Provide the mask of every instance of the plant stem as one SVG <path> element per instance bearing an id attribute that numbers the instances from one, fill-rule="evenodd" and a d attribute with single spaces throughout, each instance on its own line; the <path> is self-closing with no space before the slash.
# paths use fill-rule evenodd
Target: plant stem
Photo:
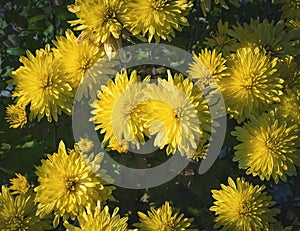
<path id="1" fill-rule="evenodd" d="M 54 145 L 56 148 L 57 150 L 59 143 L 58 131 L 58 127 L 59 127 L 57 122 L 56 121 L 52 121 L 54 122 L 51 124 L 53 124 L 54 132 Z"/>
<path id="2" fill-rule="evenodd" d="M 57 34 L 56 18 L 55 11 L 53 5 L 53 0 L 50 0 L 51 16 L 51 20 L 52 28 L 53 38 L 55 38 Z"/>

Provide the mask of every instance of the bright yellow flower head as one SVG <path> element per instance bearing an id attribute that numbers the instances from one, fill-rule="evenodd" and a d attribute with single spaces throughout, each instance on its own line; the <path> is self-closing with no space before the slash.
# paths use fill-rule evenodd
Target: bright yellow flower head
<path id="1" fill-rule="evenodd" d="M 263 192 L 266 186 L 254 186 L 243 178 L 237 178 L 235 183 L 229 176 L 228 181 L 228 186 L 221 183 L 221 190 L 212 190 L 212 196 L 215 200 L 213 206 L 209 209 L 215 212 L 216 216 L 215 221 L 216 223 L 214 228 L 233 231 L 250 231 L 269 230 L 270 224 L 277 221 L 274 218 L 280 209 L 272 208 L 275 204 L 271 196 L 267 196 L 267 192 Z"/>
<path id="2" fill-rule="evenodd" d="M 100 47 L 88 40 L 78 42 L 76 37 L 71 30 L 66 30 L 66 36 L 57 36 L 56 39 L 58 41 L 53 41 L 53 44 L 58 48 L 53 50 L 59 58 L 62 65 L 63 69 L 69 77 L 71 81 L 71 85 L 74 90 L 77 90 L 79 83 L 83 82 L 82 78 L 85 78 L 87 75 L 91 76 L 92 72 L 92 66 L 101 58 L 105 56 L 105 53 L 103 47 Z M 102 79 L 93 77 L 93 82 L 96 83 Z M 87 97 L 88 95 L 88 88 L 82 93 Z"/>
<path id="3" fill-rule="evenodd" d="M 219 83 L 227 108 L 228 113 L 240 123 L 249 118 L 253 114 L 260 113 L 268 108 L 272 103 L 281 101 L 280 100 L 279 96 L 282 95 L 282 91 L 281 91 L 283 80 L 277 76 L 275 67 L 276 65 L 277 59 L 272 59 L 258 48 L 253 49 L 249 47 L 245 47 L 238 50 L 227 62 L 227 70 L 228 76 L 224 76 Z"/>
<path id="4" fill-rule="evenodd" d="M 292 56 L 287 56 L 287 57 L 283 59 L 279 59 L 277 63 L 276 67 L 278 74 L 284 81 L 284 86 L 287 90 L 288 89 L 296 87 L 300 88 L 300 71 L 296 61 L 295 62 L 295 58 Z"/>
<path id="5" fill-rule="evenodd" d="M 133 224 L 141 230 L 146 231 L 183 231 L 190 226 L 192 221 L 193 221 L 193 218 L 184 218 L 184 214 L 180 214 L 180 215 L 177 213 L 173 214 L 172 208 L 169 203 L 170 202 L 165 202 L 165 204 L 161 207 L 155 210 L 152 206 L 150 209 L 151 210 L 147 212 L 148 215 L 145 214 L 141 212 L 138 212 L 139 217 L 139 223 Z"/>
<path id="6" fill-rule="evenodd" d="M 144 143 L 144 138 L 142 122 L 139 113 L 140 110 L 139 105 L 145 98 L 144 84 L 137 75 L 136 71 L 132 72 L 129 79 L 126 69 L 121 71 L 122 72 L 116 74 L 115 81 L 110 80 L 106 86 L 102 86 L 101 91 L 98 95 L 98 100 L 93 101 L 92 107 L 95 108 L 92 112 L 94 116 L 90 119 L 96 125 L 95 129 L 100 131 L 100 133 L 105 133 L 103 143 L 109 142 L 109 146 L 112 150 L 116 150 L 123 153 L 126 149 L 125 147 L 130 143 L 139 148 L 140 143 Z"/>
<path id="7" fill-rule="evenodd" d="M 72 26 L 77 25 L 74 30 L 82 30 L 82 37 L 86 37 L 90 39 L 95 43 L 110 43 L 110 40 L 120 40 L 124 22 L 126 18 L 127 6 L 126 0 L 76 0 L 75 4 L 68 6 L 69 11 L 76 14 L 76 16 L 79 18 L 70 22 Z"/>
<path id="8" fill-rule="evenodd" d="M 48 160 L 42 160 L 42 165 L 37 168 L 38 181 L 41 183 L 34 189 L 37 193 L 36 202 L 39 202 L 38 209 L 38 215 L 48 214 L 53 211 L 56 216 L 55 225 L 61 215 L 65 221 L 70 217 L 73 219 L 84 211 L 85 208 L 94 204 L 99 199 L 103 204 L 109 199 L 114 199 L 111 194 L 114 187 L 108 185 L 108 182 L 113 183 L 109 176 L 105 175 L 105 171 L 100 170 L 100 162 L 102 161 L 102 157 L 101 153 L 97 155 L 90 154 L 89 156 L 80 153 L 76 146 L 67 152 L 64 143 L 61 141 L 59 145 L 58 152 L 48 156 Z"/>
<path id="9" fill-rule="evenodd" d="M 206 48 L 201 50 L 201 51 L 198 55 L 194 53 L 193 54 L 193 63 L 191 63 L 188 72 L 191 78 L 195 79 L 199 79 L 200 83 L 208 84 L 212 82 L 212 78 L 216 81 L 218 81 L 225 75 L 224 70 L 226 70 L 226 68 L 225 64 L 226 60 L 222 57 L 222 53 L 217 54 L 215 49 L 211 51 Z"/>
<path id="10" fill-rule="evenodd" d="M 38 231 L 42 231 L 51 229 L 51 217 L 45 217 L 41 218 L 36 215 L 37 207 L 34 201 L 35 194 L 32 192 L 24 194 L 19 195 L 14 198 L 13 196 L 5 186 L 2 186 L 2 192 L 0 192 L 0 230 L 19 231 L 31 230 Z"/>
<path id="11" fill-rule="evenodd" d="M 253 47 L 259 47 L 260 49 L 264 49 L 270 54 L 274 56 L 283 58 L 287 55 L 299 55 L 300 53 L 299 49 L 295 46 L 300 43 L 296 39 L 297 34 L 291 31 L 286 32 L 285 27 L 285 23 L 281 20 L 274 24 L 274 21 L 270 22 L 266 19 L 261 22 L 252 19 L 250 24 L 245 23 L 241 26 L 238 22 L 237 25 L 232 27 L 234 28 L 228 31 L 228 35 L 233 38 L 237 39 L 238 42 L 234 44 L 230 47 L 228 47 L 231 51 L 235 51 L 239 48 L 251 46 Z"/>
<path id="12" fill-rule="evenodd" d="M 51 50 L 48 44 L 45 49 L 36 50 L 36 56 L 35 56 L 27 50 L 27 57 L 21 57 L 19 61 L 24 64 L 16 70 L 12 72 L 12 82 L 15 86 L 13 96 L 18 98 L 16 103 L 25 107 L 30 103 L 30 112 L 29 119 L 31 120 L 37 118 L 39 122 L 45 115 L 50 123 L 53 120 L 57 121 L 62 111 L 69 115 L 71 114 L 73 98 L 72 88 L 69 83 L 70 81 L 64 72 L 62 72 L 62 65 L 60 61 Z"/>
<path id="13" fill-rule="evenodd" d="M 185 155 L 192 155 L 192 153 L 196 151 L 199 138 L 205 136 L 201 124 L 204 118 L 198 118 L 198 106 L 205 102 L 201 94 L 194 95 L 194 83 L 188 78 L 184 79 L 181 73 L 180 75 L 175 74 L 174 79 L 169 71 L 168 73 L 168 80 L 158 79 L 158 85 L 151 85 L 147 91 L 151 100 L 145 101 L 143 105 L 143 112 L 142 116 L 145 121 L 145 126 L 149 131 L 149 135 L 156 135 L 154 142 L 154 145 L 161 149 L 167 146 L 166 149 L 167 154 L 174 154 L 178 150 L 182 156 Z"/>
<path id="14" fill-rule="evenodd" d="M 240 169 L 245 169 L 247 174 L 251 174 L 254 176 L 259 176 L 261 180 L 268 180 L 272 177 L 277 184 L 280 179 L 286 182 L 286 175 L 291 176 L 296 174 L 296 170 L 295 165 L 300 166 L 300 156 L 298 131 L 298 125 L 289 125 L 286 120 L 272 112 L 268 113 L 265 113 L 256 118 L 257 117 L 251 116 L 251 121 L 247 123 L 242 127 L 236 127 L 232 133 L 241 143 L 233 148 L 236 150 L 235 155 L 232 161 L 238 161 Z"/>
<path id="15" fill-rule="evenodd" d="M 12 184 L 9 188 L 9 190 L 13 191 L 12 194 L 25 194 L 29 190 L 31 186 L 27 179 L 22 175 L 17 173 L 16 172 L 16 176 L 18 177 L 10 179 L 10 183 Z"/>
<path id="16" fill-rule="evenodd" d="M 16 128 L 20 127 L 22 128 L 27 122 L 27 117 L 26 113 L 25 108 L 19 105 L 8 105 L 8 106 L 6 109 L 6 118 L 5 116 L 6 121 L 10 124 L 10 128 Z"/>
<path id="17" fill-rule="evenodd" d="M 189 26 L 188 21 L 185 17 L 188 13 L 192 6 L 192 3 L 187 0 L 133 0 L 128 3 L 129 10 L 128 15 L 129 19 L 125 22 L 127 27 L 133 35 L 140 35 L 144 37 L 147 36 L 149 44 L 152 41 L 153 37 L 157 43 L 161 39 L 171 41 L 175 34 L 174 30 L 182 31 L 182 26 Z"/>
<path id="18" fill-rule="evenodd" d="M 67 231 L 122 231 L 126 231 L 128 230 L 127 226 L 127 222 L 128 218 L 126 217 L 121 218 L 117 213 L 118 213 L 119 207 L 115 208 L 112 215 L 110 215 L 108 206 L 106 206 L 101 210 L 99 203 L 97 207 L 96 207 L 94 212 L 87 208 L 87 212 L 84 212 L 78 216 L 78 220 L 80 225 L 80 228 L 76 227 L 72 225 L 67 222 L 64 223 L 65 228 L 66 226 Z"/>

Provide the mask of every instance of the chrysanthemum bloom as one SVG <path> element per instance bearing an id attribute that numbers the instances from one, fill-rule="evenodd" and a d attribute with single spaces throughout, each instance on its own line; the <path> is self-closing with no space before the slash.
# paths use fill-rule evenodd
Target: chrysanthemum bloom
<path id="1" fill-rule="evenodd" d="M 280 179 L 286 182 L 286 175 L 291 176 L 296 174 L 296 170 L 295 165 L 300 166 L 300 156 L 298 131 L 298 124 L 291 125 L 285 119 L 271 111 L 268 113 L 264 113 L 258 117 L 252 116 L 250 121 L 242 127 L 236 127 L 232 134 L 240 143 L 234 147 L 235 151 L 233 161 L 238 161 L 240 169 L 245 169 L 247 174 L 251 174 L 254 176 L 259 176 L 261 180 L 268 180 L 272 177 L 277 184 Z"/>
<path id="2" fill-rule="evenodd" d="M 274 0 L 271 2 L 282 4 L 280 11 L 282 12 L 282 16 L 280 16 L 284 19 L 300 19 L 300 1 L 298 0 Z"/>
<path id="3" fill-rule="evenodd" d="M 160 39 L 171 41 L 173 36 L 175 38 L 175 30 L 182 31 L 182 26 L 188 26 L 189 24 L 187 18 L 185 17 L 191 9 L 192 3 L 187 0 L 133 0 L 128 2 L 129 13 L 128 11 L 129 18 L 126 22 L 126 26 L 134 36 L 139 35 L 144 37 L 148 36 L 148 42 L 150 43 L 154 37 L 156 42 L 160 42 Z"/>
<path id="4" fill-rule="evenodd" d="M 25 108 L 19 105 L 8 105 L 8 106 L 6 109 L 6 118 L 5 116 L 6 121 L 10 124 L 10 128 L 16 128 L 20 127 L 22 128 L 27 122 L 27 117 L 26 113 Z"/>
<path id="5" fill-rule="evenodd" d="M 34 201 L 35 194 L 32 192 L 24 194 L 19 195 L 14 198 L 13 196 L 5 186 L 2 186 L 2 192 L 0 192 L 0 230 L 13 230 L 24 231 L 28 230 L 41 231 L 48 230 L 52 229 L 50 217 L 46 217 L 42 218 L 36 216 L 37 207 Z"/>
<path id="6" fill-rule="evenodd" d="M 216 49 L 217 52 L 221 52 L 225 55 L 228 55 L 230 52 L 229 46 L 230 47 L 235 44 L 237 40 L 234 38 L 229 37 L 227 33 L 228 31 L 228 27 L 229 23 L 228 22 L 224 22 L 224 25 L 220 19 L 217 24 L 218 31 L 214 34 L 210 35 L 213 37 L 211 38 L 206 38 L 206 41 L 203 43 L 205 44 L 212 47 Z"/>
<path id="7" fill-rule="evenodd" d="M 59 145 L 58 152 L 51 155 L 49 154 L 47 160 L 42 160 L 42 165 L 37 168 L 38 181 L 41 183 L 34 189 L 37 193 L 36 202 L 39 202 L 37 214 L 40 215 L 48 214 L 54 211 L 55 216 L 54 225 L 57 225 L 61 216 L 66 220 L 70 217 L 72 219 L 84 212 L 85 208 L 94 204 L 99 200 L 104 203 L 109 199 L 114 199 L 111 194 L 114 187 L 108 185 L 108 182 L 113 183 L 110 177 L 106 175 L 104 170 L 99 170 L 102 159 L 101 153 L 95 156 L 91 154 L 88 156 L 80 153 L 76 146 L 67 152 L 64 143 L 61 141 Z"/>
<path id="8" fill-rule="evenodd" d="M 80 138 L 80 140 L 76 143 L 75 144 L 78 148 L 80 152 L 84 153 L 88 153 L 93 149 L 94 145 L 93 141 L 87 138 Z"/>
<path id="9" fill-rule="evenodd" d="M 201 50 L 201 51 L 198 55 L 194 53 L 193 54 L 193 61 L 189 66 L 189 70 L 187 71 L 189 75 L 192 79 L 199 79 L 201 85 L 202 83 L 206 85 L 207 85 L 213 81 L 212 78 L 216 81 L 218 81 L 225 75 L 224 70 L 226 70 L 226 68 L 225 64 L 226 60 L 222 57 L 222 53 L 217 54 L 215 49 L 211 51 L 206 48 Z"/>
<path id="10" fill-rule="evenodd" d="M 127 17 L 127 1 L 123 0 L 76 0 L 75 4 L 68 6 L 69 11 L 76 14 L 78 19 L 69 22 L 72 26 L 77 25 L 74 30 L 82 30 L 82 33 L 80 37 L 80 41 L 86 37 L 88 38 L 93 42 L 98 44 L 103 42 L 105 47 L 109 47 L 115 50 L 120 47 L 121 36 L 123 28 L 124 23 Z"/>
<path id="11" fill-rule="evenodd" d="M 282 94 L 282 88 L 283 80 L 277 76 L 275 67 L 276 65 L 277 59 L 273 59 L 258 48 L 253 49 L 249 47 L 245 47 L 238 50 L 227 62 L 227 70 L 228 76 L 224 76 L 219 83 L 227 108 L 228 113 L 240 123 L 249 118 L 253 114 L 261 113 L 262 112 L 275 102 L 279 102 Z"/>
<path id="12" fill-rule="evenodd" d="M 211 0 L 200 0 L 200 6 L 202 10 L 204 16 L 206 16 L 209 11 L 210 13 L 212 2 Z M 223 8 L 228 10 L 229 9 L 228 5 L 227 5 L 225 0 L 214 0 L 215 5 L 220 3 Z M 235 7 L 239 7 L 240 5 L 239 1 L 237 0 L 229 0 L 229 3 L 235 6 Z"/>
<path id="13" fill-rule="evenodd" d="M 122 72 L 116 74 L 115 81 L 110 80 L 107 84 L 107 86 L 102 86 L 101 91 L 98 95 L 98 99 L 90 105 L 95 108 L 92 112 L 93 116 L 90 120 L 96 125 L 95 130 L 100 130 L 100 133 L 105 133 L 103 143 L 109 142 L 109 146 L 112 150 L 116 150 L 120 152 L 124 151 L 124 144 L 132 144 L 139 148 L 140 143 L 144 143 L 144 138 L 142 122 L 138 112 L 140 111 L 139 104 L 144 101 L 145 96 L 144 92 L 145 85 L 137 75 L 136 71 L 132 72 L 129 79 L 126 69 L 121 71 Z"/>
<path id="14" fill-rule="evenodd" d="M 106 206 L 101 211 L 100 204 L 98 204 L 93 212 L 88 208 L 87 211 L 88 212 L 84 212 L 78 216 L 78 221 L 80 225 L 80 228 L 76 227 L 72 225 L 67 222 L 64 223 L 65 228 L 66 226 L 67 231 L 81 231 L 79 230 L 86 231 L 126 231 L 128 230 L 127 226 L 127 222 L 128 218 L 126 217 L 121 218 L 118 214 L 119 208 L 115 208 L 112 215 L 110 215 L 108 206 Z"/>
<path id="15" fill-rule="evenodd" d="M 285 27 L 285 22 L 281 20 L 274 24 L 273 20 L 270 24 L 266 19 L 262 22 L 257 21 L 252 19 L 250 24 L 245 23 L 241 25 L 237 22 L 237 26 L 233 26 L 231 30 L 228 30 L 228 35 L 238 40 L 238 42 L 234 44 L 230 47 L 228 47 L 231 51 L 235 51 L 239 48 L 251 46 L 253 47 L 259 47 L 260 49 L 264 49 L 270 54 L 274 56 L 283 58 L 287 55 L 296 55 L 300 54 L 299 49 L 295 46 L 300 43 L 297 39 L 297 35 L 294 31 L 290 31 L 286 32 Z"/>
<path id="16" fill-rule="evenodd" d="M 66 37 L 62 36 L 57 36 L 56 39 L 58 41 L 53 41 L 53 44 L 58 48 L 53 50 L 59 58 L 63 68 L 66 73 L 71 81 L 71 85 L 75 92 L 77 89 L 79 84 L 83 82 L 82 78 L 89 78 L 85 76 L 88 76 L 93 79 L 90 81 L 94 84 L 101 83 L 101 78 L 98 76 L 93 76 L 93 71 L 92 67 L 99 59 L 104 57 L 105 55 L 104 49 L 88 40 L 85 40 L 81 42 L 78 42 L 76 37 L 71 30 L 66 30 Z M 85 79 L 86 90 L 81 93 L 86 97 L 88 97 L 88 85 Z M 77 95 L 78 98 L 78 92 Z"/>
<path id="17" fill-rule="evenodd" d="M 168 80 L 158 79 L 158 85 L 151 85 L 147 91 L 149 100 L 145 101 L 142 105 L 142 117 L 145 121 L 144 127 L 148 130 L 151 136 L 156 135 L 154 142 L 154 145 L 162 149 L 166 146 L 166 152 L 168 155 L 172 153 L 173 154 L 178 150 L 182 156 L 189 154 L 190 157 L 196 150 L 199 139 L 205 135 L 200 122 L 206 123 L 206 119 L 198 117 L 198 112 L 197 107 L 200 106 L 204 111 L 209 109 L 202 107 L 205 100 L 201 94 L 194 95 L 194 83 L 188 78 L 184 79 L 181 73 L 180 75 L 175 74 L 174 79 L 169 71 L 168 73 Z"/>
<path id="18" fill-rule="evenodd" d="M 279 59 L 277 63 L 276 67 L 278 74 L 284 81 L 284 86 L 287 90 L 288 89 L 296 87 L 300 88 L 300 71 L 294 57 L 292 56 L 287 56 L 287 57 L 283 59 Z"/>
<path id="19" fill-rule="evenodd" d="M 139 218 L 139 223 L 133 225 L 137 227 L 141 230 L 146 231 L 166 231 L 164 230 L 181 231 L 186 230 L 191 224 L 193 220 L 193 218 L 184 218 L 184 214 L 180 214 L 180 215 L 177 213 L 173 214 L 173 209 L 170 205 L 169 202 L 165 202 L 165 204 L 161 207 L 157 209 L 156 209 L 152 207 L 151 206 L 150 211 L 147 212 L 148 215 L 145 214 L 141 212 L 138 212 Z"/>
<path id="20" fill-rule="evenodd" d="M 15 86 L 13 96 L 18 98 L 16 103 L 25 107 L 30 103 L 30 112 L 29 119 L 31 120 L 37 118 L 39 122 L 45 115 L 50 123 L 53 120 L 57 121 L 59 116 L 63 111 L 70 116 L 72 109 L 73 97 L 72 88 L 69 84 L 70 80 L 64 72 L 62 72 L 62 65 L 60 61 L 51 50 L 49 45 L 46 45 L 45 49 L 36 50 L 36 56 L 35 56 L 27 50 L 27 57 L 21 57 L 19 61 L 24 64 L 16 70 L 12 72 L 12 82 Z"/>
<path id="21" fill-rule="evenodd" d="M 285 118 L 288 119 L 297 124 L 300 125 L 300 91 L 298 88 L 294 88 L 292 89 L 287 89 L 283 96 L 280 104 L 278 107 L 278 114 L 279 114 Z"/>
<path id="22" fill-rule="evenodd" d="M 263 191 L 266 186 L 254 186 L 243 178 L 237 178 L 235 183 L 229 176 L 228 181 L 228 186 L 221 183 L 221 190 L 212 190 L 212 196 L 215 200 L 213 206 L 209 209 L 215 212 L 216 216 L 215 221 L 216 223 L 214 228 L 222 230 L 239 231 L 250 231 L 269 230 L 270 224 L 276 222 L 275 217 L 280 210 L 272 207 L 277 203 L 272 201 L 272 197 L 267 195 L 267 193 Z"/>
<path id="23" fill-rule="evenodd" d="M 12 194 L 25 194 L 29 190 L 31 186 L 27 179 L 22 175 L 17 173 L 15 175 L 18 177 L 10 179 L 10 181 L 11 187 L 10 185 L 9 190 L 13 191 Z"/>

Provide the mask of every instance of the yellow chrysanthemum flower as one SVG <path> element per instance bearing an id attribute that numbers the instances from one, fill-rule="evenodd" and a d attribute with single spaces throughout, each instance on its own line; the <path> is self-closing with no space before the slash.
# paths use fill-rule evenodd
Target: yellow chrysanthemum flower
<path id="1" fill-rule="evenodd" d="M 281 8 L 280 11 L 282 12 L 282 16 L 280 16 L 284 19 L 300 19 L 300 1 L 298 0 L 273 0 L 274 3 L 278 3 L 281 4 Z"/>
<path id="2" fill-rule="evenodd" d="M 227 62 L 227 70 L 228 76 L 223 77 L 219 84 L 223 94 L 228 113 L 240 123 L 249 118 L 253 114 L 257 114 L 263 112 L 275 102 L 279 102 L 282 91 L 281 91 L 283 80 L 276 75 L 276 65 L 277 59 L 273 59 L 258 48 L 253 49 L 249 47 L 239 49 Z"/>
<path id="3" fill-rule="evenodd" d="M 211 0 L 200 0 L 200 6 L 202 10 L 204 16 L 206 16 L 209 11 L 210 13 L 212 2 Z M 214 0 L 214 2 L 216 5 L 221 4 L 221 5 L 223 8 L 228 10 L 229 8 L 225 1 L 226 0 Z M 239 7 L 240 5 L 239 1 L 237 0 L 229 0 L 229 3 L 235 6 L 235 7 Z"/>
<path id="4" fill-rule="evenodd" d="M 201 93 L 194 96 L 194 83 L 188 78 L 184 79 L 182 74 L 174 76 L 174 79 L 168 70 L 168 80 L 158 78 L 158 85 L 151 85 L 147 90 L 149 99 L 142 104 L 142 117 L 145 121 L 145 127 L 149 132 L 150 136 L 155 135 L 154 145 L 162 149 L 166 146 L 166 151 L 168 155 L 172 153 L 173 155 L 178 150 L 182 156 L 187 155 L 191 156 L 196 151 L 198 142 L 200 137 L 204 137 L 204 132 L 200 122 L 208 123 L 204 118 L 198 118 L 198 107 L 206 111 L 210 111 L 202 104 L 206 102 Z"/>
<path id="5" fill-rule="evenodd" d="M 10 128 L 16 128 L 20 127 L 22 128 L 27 122 L 27 117 L 26 113 L 25 108 L 19 105 L 8 105 L 8 106 L 6 109 L 6 118 L 5 116 L 6 121 L 10 124 Z"/>
<path id="6" fill-rule="evenodd" d="M 180 215 L 177 213 L 173 214 L 172 208 L 169 203 L 170 202 L 165 202 L 165 204 L 161 207 L 157 209 L 156 209 L 152 207 L 151 206 L 150 211 L 147 212 L 148 215 L 145 214 L 141 212 L 138 212 L 139 218 L 139 223 L 133 225 L 137 227 L 141 230 L 146 231 L 163 231 L 167 230 L 178 231 L 183 231 L 190 226 L 193 220 L 193 218 L 184 218 L 184 214 L 180 214 Z"/>
<path id="7" fill-rule="evenodd" d="M 94 145 L 93 141 L 87 138 L 80 138 L 80 140 L 76 143 L 75 144 L 78 148 L 80 152 L 84 153 L 88 153 L 93 149 Z"/>
<path id="8" fill-rule="evenodd" d="M 35 56 L 27 50 L 27 57 L 21 57 L 19 61 L 24 64 L 16 70 L 12 72 L 12 82 L 15 86 L 13 96 L 18 98 L 16 103 L 25 107 L 30 103 L 30 112 L 29 119 L 31 120 L 37 118 L 39 122 L 45 115 L 50 123 L 53 120 L 57 121 L 59 116 L 63 111 L 70 116 L 72 109 L 73 97 L 72 88 L 69 83 L 70 81 L 62 71 L 62 65 L 59 59 L 56 58 L 51 50 L 49 45 L 46 45 L 45 49 L 36 50 L 36 56 Z"/>
<path id="9" fill-rule="evenodd" d="M 82 78 L 87 77 L 85 76 L 93 77 L 93 71 L 92 67 L 99 59 L 104 57 L 105 55 L 104 49 L 95 44 L 88 40 L 85 40 L 81 42 L 78 42 L 76 37 L 71 30 L 66 30 L 66 37 L 62 36 L 57 36 L 56 39 L 58 41 L 53 41 L 53 44 L 57 47 L 54 51 L 62 64 L 65 71 L 71 81 L 71 85 L 74 90 L 77 90 L 79 84 L 83 82 Z M 100 78 L 94 77 L 92 82 L 95 84 L 102 80 Z M 86 85 L 86 89 L 83 93 L 85 97 L 88 97 L 88 84 L 84 84 Z"/>
<path id="10" fill-rule="evenodd" d="M 126 26 L 134 36 L 139 35 L 144 37 L 147 35 L 149 44 L 154 38 L 157 43 L 161 39 L 171 41 L 175 34 L 174 30 L 182 31 L 182 26 L 188 26 L 189 24 L 187 18 L 185 17 L 191 9 L 192 3 L 187 0 L 133 0 L 128 2 L 129 13 L 128 11 L 129 18 L 126 22 Z"/>
<path id="11" fill-rule="evenodd" d="M 284 81 L 284 85 L 285 89 L 293 88 L 296 87 L 300 87 L 300 71 L 296 61 L 295 62 L 295 58 L 292 56 L 288 56 L 284 59 L 279 59 L 277 63 L 276 67 L 278 74 Z"/>
<path id="12" fill-rule="evenodd" d="M 126 231 L 128 230 L 127 226 L 127 222 L 128 218 L 126 217 L 121 218 L 118 214 L 119 208 L 115 208 L 112 215 L 110 215 L 108 206 L 106 206 L 101 211 L 100 204 L 98 204 L 93 212 L 89 209 L 86 210 L 88 211 L 83 213 L 78 216 L 78 220 L 80 227 L 80 228 L 76 227 L 72 225 L 67 222 L 64 223 L 65 228 L 66 226 L 67 231 L 121 231 Z"/>
<path id="13" fill-rule="evenodd" d="M 229 23 L 225 21 L 224 25 L 220 19 L 217 24 L 218 32 L 217 30 L 216 34 L 211 34 L 212 38 L 206 38 L 204 44 L 205 44 L 212 47 L 216 49 L 217 52 L 221 52 L 225 55 L 228 55 L 230 52 L 229 46 L 230 47 L 235 44 L 237 40 L 234 38 L 229 37 L 227 33 L 228 31 L 228 27 Z"/>
<path id="14" fill-rule="evenodd" d="M 252 19 L 250 24 L 245 23 L 241 26 L 238 22 L 236 27 L 234 25 L 230 31 L 229 29 L 227 34 L 233 38 L 237 39 L 238 42 L 234 44 L 230 47 L 228 47 L 231 51 L 235 51 L 239 48 L 251 46 L 253 47 L 259 47 L 260 49 L 264 49 L 269 53 L 274 56 L 283 58 L 287 55 L 299 55 L 300 53 L 299 49 L 295 46 L 300 43 L 297 39 L 297 34 L 292 31 L 286 32 L 285 27 L 284 21 L 280 20 L 274 26 L 274 20 L 270 23 L 266 19 L 262 22 Z"/>
<path id="15" fill-rule="evenodd" d="M 22 231 L 30 230 L 39 231 L 49 230 L 52 228 L 51 223 L 51 217 L 47 217 L 41 218 L 36 215 L 37 207 L 34 201 L 35 194 L 33 192 L 29 192 L 25 194 L 20 194 L 14 198 L 13 196 L 5 186 L 2 186 L 2 191 L 0 194 L 0 230 L 7 230 L 11 231 L 15 230 Z"/>
<path id="16" fill-rule="evenodd" d="M 283 96 L 280 104 L 278 107 L 278 113 L 285 118 L 290 120 L 291 122 L 296 123 L 299 125 L 300 125 L 300 90 L 296 87 L 292 89 L 287 89 Z"/>
<path id="17" fill-rule="evenodd" d="M 193 53 L 193 61 L 189 66 L 189 70 L 187 71 L 191 78 L 195 79 L 199 79 L 200 84 L 202 84 L 207 85 L 211 83 L 213 78 L 216 81 L 218 81 L 225 75 L 224 70 L 226 70 L 226 68 L 225 64 L 226 60 L 222 57 L 222 53 L 217 54 L 215 49 L 211 51 L 206 48 L 202 49 L 199 55 Z"/>
<path id="18" fill-rule="evenodd" d="M 223 230 L 238 231 L 249 231 L 270 230 L 270 223 L 276 222 L 275 217 L 280 210 L 272 207 L 277 203 L 272 201 L 272 197 L 267 195 L 267 193 L 263 191 L 266 186 L 254 186 L 243 178 L 237 178 L 235 183 L 229 176 L 228 181 L 228 186 L 221 183 L 221 190 L 212 190 L 212 197 L 215 199 L 214 204 L 209 210 L 214 211 L 217 216 L 215 219 L 215 228 Z"/>
<path id="19" fill-rule="evenodd" d="M 116 150 L 123 153 L 125 148 L 130 143 L 134 145 L 138 148 L 140 147 L 140 143 L 144 143 L 143 127 L 139 113 L 140 110 L 139 105 L 145 99 L 145 93 L 144 89 L 146 85 L 140 81 L 136 71 L 132 72 L 129 79 L 126 70 L 122 70 L 121 72 L 116 74 L 115 81 L 110 80 L 107 84 L 107 86 L 102 86 L 101 91 L 98 95 L 98 99 L 90 105 L 95 108 L 92 112 L 93 116 L 90 120 L 96 125 L 95 130 L 100 130 L 100 133 L 105 133 L 103 143 L 109 142 L 109 146 L 112 150 Z"/>
<path id="20" fill-rule="evenodd" d="M 291 176 L 296 174 L 296 170 L 295 165 L 300 167 L 300 156 L 298 130 L 298 124 L 290 125 L 285 119 L 271 111 L 268 113 L 264 113 L 258 117 L 252 116 L 250 121 L 242 127 L 236 127 L 232 134 L 241 143 L 233 148 L 236 150 L 232 161 L 238 161 L 240 169 L 245 169 L 247 174 L 251 174 L 254 176 L 259 176 L 261 180 L 268 180 L 272 177 L 277 184 L 280 179 L 286 182 L 286 175 Z"/>
<path id="21" fill-rule="evenodd" d="M 31 186 L 27 179 L 23 175 L 16 173 L 15 175 L 18 177 L 10 179 L 10 181 L 11 187 L 10 185 L 9 190 L 13 191 L 12 194 L 25 194 L 29 190 Z"/>
<path id="22" fill-rule="evenodd" d="M 48 160 L 42 160 L 42 165 L 37 168 L 38 181 L 41 183 L 34 189 L 37 193 L 36 202 L 39 202 L 37 214 L 39 215 L 50 214 L 53 210 L 56 217 L 53 224 L 56 226 L 61 215 L 65 221 L 69 218 L 74 219 L 80 214 L 83 213 L 85 208 L 94 204 L 99 199 L 103 204 L 109 199 L 114 199 L 111 194 L 114 187 L 108 185 L 108 182 L 112 183 L 112 179 L 106 175 L 104 170 L 100 170 L 100 163 L 102 160 L 102 154 L 95 155 L 91 154 L 88 156 L 80 153 L 76 146 L 67 152 L 64 144 L 61 140 L 59 144 L 58 152 L 48 156 Z"/>
<path id="23" fill-rule="evenodd" d="M 81 40 L 86 37 L 90 39 L 93 43 L 104 43 L 105 48 L 107 51 L 106 46 L 107 46 L 115 50 L 120 47 L 121 36 L 124 24 L 127 17 L 127 0 L 76 0 L 75 4 L 68 6 L 69 11 L 76 14 L 78 19 L 69 22 L 72 26 L 79 25 L 74 29 L 83 31 L 79 39 Z"/>

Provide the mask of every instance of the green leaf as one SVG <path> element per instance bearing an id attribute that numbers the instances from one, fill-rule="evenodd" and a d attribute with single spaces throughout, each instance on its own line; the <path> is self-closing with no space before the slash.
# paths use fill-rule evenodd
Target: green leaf
<path id="1" fill-rule="evenodd" d="M 28 22 L 30 24 L 35 23 L 39 21 L 45 20 L 45 15 L 41 14 L 37 15 L 36 15 L 29 19 Z"/>
<path id="2" fill-rule="evenodd" d="M 19 47 L 16 48 L 10 47 L 11 48 L 7 48 L 7 53 L 11 55 L 18 56 L 26 55 L 25 54 L 25 50 Z"/>
<path id="3" fill-rule="evenodd" d="M 27 142 L 22 145 L 17 145 L 16 148 L 30 148 L 34 147 L 34 143 L 35 145 L 34 141 L 31 141 Z"/>

